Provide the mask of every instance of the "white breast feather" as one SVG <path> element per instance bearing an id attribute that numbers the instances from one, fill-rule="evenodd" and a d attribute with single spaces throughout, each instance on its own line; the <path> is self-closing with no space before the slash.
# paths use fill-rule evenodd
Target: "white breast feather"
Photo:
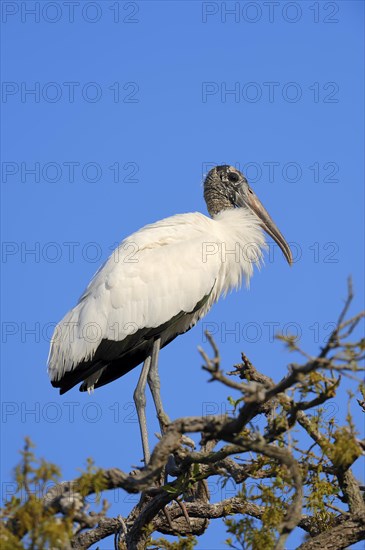
<path id="1" fill-rule="evenodd" d="M 199 213 L 176 215 L 145 227 L 125 239 L 113 253 L 91 281 L 76 307 L 69 311 L 56 328 L 52 340 L 48 364 L 50 379 L 56 380 L 83 360 L 91 359 L 103 338 L 118 341 L 142 328 L 160 326 L 182 311 L 192 312 L 201 299 L 213 290 L 208 303 L 204 307 L 204 314 L 218 298 L 232 288 L 240 286 L 243 275 L 249 281 L 253 271 L 254 260 L 261 259 L 261 250 L 265 245 L 263 235 L 254 217 L 242 208 L 221 213 L 213 220 Z M 255 255 L 249 245 L 255 244 Z M 241 248 L 237 256 L 237 247 Z"/>

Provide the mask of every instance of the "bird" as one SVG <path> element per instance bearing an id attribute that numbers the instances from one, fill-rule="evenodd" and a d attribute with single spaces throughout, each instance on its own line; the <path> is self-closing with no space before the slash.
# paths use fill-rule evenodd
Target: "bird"
<path id="1" fill-rule="evenodd" d="M 244 279 L 248 285 L 255 266 L 260 267 L 266 245 L 264 232 L 268 234 L 281 249 L 288 263 L 292 265 L 292 255 L 289 245 L 251 188 L 245 176 L 233 166 L 219 165 L 209 171 L 204 180 L 204 196 L 209 216 L 198 212 L 177 214 L 145 226 L 123 240 L 94 276 L 74 308 L 69 311 L 55 328 L 51 341 L 48 362 L 48 372 L 52 385 L 63 394 L 81 382 L 80 391 L 90 392 L 123 376 L 139 365 L 143 365 L 134 396 L 139 421 L 145 465 L 150 457 L 145 409 L 146 405 L 145 388 L 149 385 L 162 432 L 168 422 L 161 400 L 158 367 L 159 351 L 178 336 L 190 330 L 207 313 L 218 299 L 232 289 L 238 289 Z"/>

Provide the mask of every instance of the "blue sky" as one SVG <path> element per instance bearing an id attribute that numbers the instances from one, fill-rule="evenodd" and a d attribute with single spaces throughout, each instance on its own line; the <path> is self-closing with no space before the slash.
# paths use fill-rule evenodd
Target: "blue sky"
<path id="1" fill-rule="evenodd" d="M 352 313 L 359 311 L 364 303 L 363 140 L 363 2 L 209 2 L 109 1 L 77 3 L 3 1 L 2 6 L 2 241 L 3 284 L 2 289 L 2 480 L 8 482 L 25 434 L 32 438 L 40 455 L 61 465 L 65 479 L 72 478 L 90 455 L 102 467 L 117 466 L 128 471 L 142 457 L 132 397 L 139 370 L 95 392 L 91 397 L 75 390 L 61 397 L 47 379 L 46 362 L 52 328 L 74 304 L 92 276 L 120 240 L 143 225 L 175 213 L 194 211 L 206 212 L 201 185 L 204 173 L 214 164 L 234 164 L 243 169 L 257 194 L 293 247 L 296 261 L 290 270 L 278 249 L 272 246 L 264 269 L 254 275 L 249 292 L 243 289 L 218 303 L 201 324 L 166 348 L 159 357 L 164 405 L 171 417 L 229 411 L 226 391 L 217 384 L 208 384 L 196 346 L 204 344 L 204 328 L 211 328 L 220 347 L 223 365 L 228 371 L 244 351 L 258 368 L 278 380 L 292 359 L 272 336 L 277 331 L 298 332 L 305 350 L 314 354 L 329 333 L 346 295 L 346 278 L 352 274 L 356 293 Z M 224 549 L 225 529 L 217 521 L 201 540 L 198 549 Z M 127 513 L 134 498 L 120 492 L 114 495 L 113 513 Z M 340 422 L 346 413 L 346 393 L 328 408 Z M 229 489 L 212 486 L 215 498 L 229 496 Z M 151 434 L 158 429 L 149 403 L 148 411 Z M 112 548 L 110 539 L 99 544 L 101 549 Z M 301 539 L 301 533 L 292 537 L 293 548 Z"/>

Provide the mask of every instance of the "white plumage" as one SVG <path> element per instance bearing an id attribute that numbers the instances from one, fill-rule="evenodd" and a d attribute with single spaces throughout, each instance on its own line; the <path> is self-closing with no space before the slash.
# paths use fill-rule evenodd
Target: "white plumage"
<path id="1" fill-rule="evenodd" d="M 214 303 L 231 289 L 240 287 L 243 277 L 248 283 L 253 271 L 253 266 L 259 263 L 265 243 L 264 237 L 258 218 L 246 208 L 223 210 L 212 219 L 198 213 L 176 215 L 146 226 L 124 240 L 95 275 L 77 304 L 62 320 L 56 328 L 50 350 L 48 371 L 52 381 L 57 381 L 79 364 L 91 360 L 102 341 L 107 340 L 119 342 L 143 329 L 160 327 L 182 313 L 186 314 L 165 329 L 161 341 L 161 348 L 173 335 L 185 332 L 207 313 Z M 93 386 L 99 378 L 93 374 L 87 382 L 87 387 Z M 194 312 L 196 306 L 206 297 L 206 302 Z"/>
<path id="2" fill-rule="evenodd" d="M 204 195 L 211 218 L 198 213 L 176 215 L 144 227 L 123 241 L 93 278 L 79 302 L 56 327 L 50 349 L 48 369 L 52 384 L 63 394 L 81 381 L 80 391 L 91 390 L 113 381 L 144 362 L 134 397 L 139 418 L 146 464 L 149 456 L 145 410 L 145 385 L 149 383 L 162 431 L 165 425 L 165 417 L 159 392 L 159 380 L 157 368 L 159 350 L 179 335 L 193 327 L 209 310 L 214 303 L 231 289 L 240 287 L 243 278 L 249 282 L 255 264 L 260 265 L 265 244 L 263 230 L 267 232 L 280 246 L 288 262 L 292 261 L 290 248 L 271 218 L 249 186 L 245 177 L 233 167 L 225 165 L 212 168 L 204 181 Z"/>
<path id="3" fill-rule="evenodd" d="M 145 463 L 149 461 L 149 452 L 144 393 L 147 381 L 150 387 L 162 433 L 168 421 L 163 409 L 159 389 L 160 385 L 157 367 L 159 350 L 179 335 L 193 327 L 209 310 L 214 303 L 231 289 L 239 287 L 244 277 L 248 285 L 255 264 L 260 265 L 265 244 L 263 230 L 267 232 L 280 246 L 288 262 L 292 261 L 291 251 L 286 241 L 240 172 L 231 166 L 224 165 L 213 168 L 204 181 L 204 195 L 211 219 L 199 213 L 176 215 L 144 227 L 123 241 L 93 278 L 79 302 L 56 327 L 51 344 L 48 369 L 52 384 L 63 394 L 81 381 L 80 391 L 88 391 L 113 381 L 140 364 L 144 363 L 134 395 L 140 425 Z"/>

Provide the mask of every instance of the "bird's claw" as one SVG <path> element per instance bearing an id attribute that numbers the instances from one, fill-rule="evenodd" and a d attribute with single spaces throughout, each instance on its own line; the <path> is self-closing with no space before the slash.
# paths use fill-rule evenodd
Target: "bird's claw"
<path id="1" fill-rule="evenodd" d="M 178 498 L 175 499 L 175 501 L 178 505 L 182 511 L 184 517 L 190 530 L 191 532 L 192 528 L 190 520 L 185 504 Z M 174 531 L 176 530 L 173 525 L 167 506 L 166 505 L 163 509 L 166 519 L 171 530 Z"/>
<path id="2" fill-rule="evenodd" d="M 169 526 L 172 531 L 174 531 L 174 528 L 172 522 L 171 517 L 168 511 L 167 507 L 166 505 L 163 509 L 163 511 Z"/>
<path id="3" fill-rule="evenodd" d="M 189 447 L 193 450 L 195 449 L 195 442 L 189 437 L 183 434 L 181 440 L 183 445 L 185 445 Z"/>
<path id="4" fill-rule="evenodd" d="M 179 499 L 176 499 L 176 501 L 180 507 L 182 511 L 187 523 L 190 530 L 192 531 L 192 528 L 189 515 L 188 514 L 186 507 L 184 502 Z"/>
<path id="5" fill-rule="evenodd" d="M 119 550 L 120 546 L 120 541 L 124 538 L 127 533 L 127 528 L 123 518 L 120 514 L 117 517 L 118 523 L 119 521 L 120 526 L 114 537 L 114 548 L 115 550 Z"/>

